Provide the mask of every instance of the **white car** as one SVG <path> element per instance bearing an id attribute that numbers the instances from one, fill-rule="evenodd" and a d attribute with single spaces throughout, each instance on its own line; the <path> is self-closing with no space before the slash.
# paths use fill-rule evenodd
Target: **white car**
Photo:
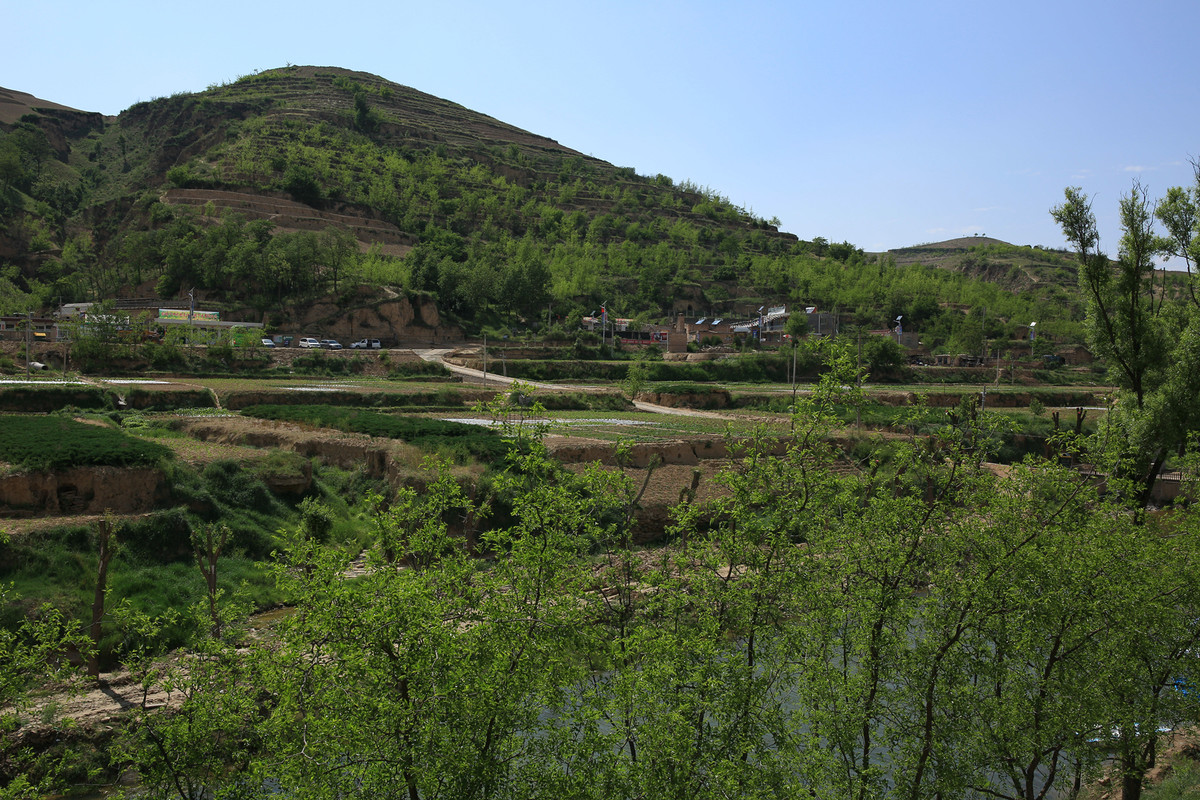
<path id="1" fill-rule="evenodd" d="M 338 341 L 330 339 L 326 339 L 320 341 L 320 346 L 327 349 L 336 350 L 343 349 L 343 347 Z"/>
<path id="2" fill-rule="evenodd" d="M 261 345 L 265 347 L 272 348 L 276 346 L 274 340 L 265 337 L 261 339 Z"/>
<path id="3" fill-rule="evenodd" d="M 367 339 L 365 338 L 355 342 L 350 345 L 351 349 L 381 349 L 381 342 L 377 339 Z"/>
<path id="4" fill-rule="evenodd" d="M 309 337 L 300 338 L 299 347 L 304 348 L 321 348 L 321 343 L 317 339 Z"/>

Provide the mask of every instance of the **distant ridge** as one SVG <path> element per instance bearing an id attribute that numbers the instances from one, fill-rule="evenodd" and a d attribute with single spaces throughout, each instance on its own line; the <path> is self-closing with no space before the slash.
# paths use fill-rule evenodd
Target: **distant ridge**
<path id="1" fill-rule="evenodd" d="M 41 99 L 27 93 L 0 87 L 0 124 L 11 125 L 16 122 L 24 115 L 39 110 L 60 110 L 87 113 L 64 105 Z"/>

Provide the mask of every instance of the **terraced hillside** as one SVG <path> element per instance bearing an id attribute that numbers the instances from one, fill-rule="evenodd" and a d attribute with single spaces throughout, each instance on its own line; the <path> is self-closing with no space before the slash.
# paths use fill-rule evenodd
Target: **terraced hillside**
<path id="1" fill-rule="evenodd" d="M 988 236 L 972 236 L 890 250 L 887 254 L 892 257 L 897 265 L 920 264 L 961 272 L 999 284 L 1016 291 L 1027 289 L 1040 285 L 1063 288 L 1073 292 L 1077 284 L 1077 262 L 1068 254 L 1030 246 L 1017 246 Z"/>
<path id="2" fill-rule="evenodd" d="M 1049 336 L 1078 337 L 1079 308 L 1071 301 L 1067 266 L 1049 265 L 1058 256 L 1037 251 L 1017 265 L 1005 254 L 966 252 L 951 277 L 924 272 L 944 254 L 931 248 L 871 256 L 849 242 L 801 241 L 707 187 L 618 167 L 553 140 L 378 76 L 338 68 L 287 66 L 190 93 L 138 103 L 112 119 L 13 94 L 0 128 L 0 157 L 14 167 L 0 175 L 0 259 L 13 267 L 0 275 L 0 313 L 115 297 L 181 301 L 190 293 L 211 307 L 282 330 L 311 319 L 314 305 L 330 321 L 350 314 L 368 298 L 410 296 L 413 306 L 435 303 L 440 321 L 464 333 L 558 327 L 562 336 L 573 336 L 581 318 L 606 303 L 611 316 L 673 322 L 677 314 L 748 319 L 761 306 L 787 304 L 836 309 L 843 321 L 870 329 L 899 315 L 919 326 L 926 346 L 966 353 L 979 349 L 971 337 L 1020 340 L 1020 326 L 1038 318 Z M 972 308 L 987 306 L 987 326 L 968 318 Z M 1011 247 L 988 239 L 987 248 Z"/>

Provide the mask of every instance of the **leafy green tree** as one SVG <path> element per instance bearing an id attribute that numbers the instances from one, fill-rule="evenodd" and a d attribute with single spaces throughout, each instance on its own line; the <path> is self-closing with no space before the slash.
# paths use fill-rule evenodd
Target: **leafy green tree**
<path id="1" fill-rule="evenodd" d="M 61 654 L 72 650 L 79 651 L 86 649 L 86 639 L 62 612 L 47 604 L 22 615 L 16 625 L 0 626 L 0 726 L 6 731 L 6 735 L 20 727 L 19 716 L 28 709 L 29 689 L 51 680 L 62 680 L 72 677 L 74 669 Z M 39 766 L 37 754 L 21 752 L 8 739 L 5 743 L 5 773 L 0 784 L 0 798 L 7 800 L 33 800 L 55 791 L 51 777 L 38 778 L 41 769 L 31 770 L 27 766 Z M 8 585 L 0 584 L 0 608 L 9 607 L 19 599 Z M 8 546 L 7 532 L 0 530 L 0 552 Z"/>
<path id="2" fill-rule="evenodd" d="M 320 240 L 322 261 L 326 269 L 328 276 L 332 283 L 334 293 L 339 292 L 339 280 L 348 272 L 352 270 L 357 260 L 358 250 L 357 242 L 352 234 L 343 228 L 337 227 L 328 227 L 321 233 Z"/>
<path id="3" fill-rule="evenodd" d="M 1133 190 L 1120 201 L 1120 216 L 1123 232 L 1115 271 L 1099 248 L 1099 235 L 1089 199 L 1076 188 L 1066 189 L 1066 201 L 1051 212 L 1069 241 L 1077 250 L 1080 263 L 1080 281 L 1087 298 L 1090 339 L 1097 351 L 1117 368 L 1123 385 L 1132 392 L 1139 409 L 1144 405 L 1146 395 L 1155 388 L 1165 353 L 1164 331 L 1161 323 L 1162 293 L 1156 290 L 1154 260 L 1168 245 L 1153 233 L 1153 215 L 1146 190 L 1135 182 Z"/>
<path id="4" fill-rule="evenodd" d="M 1192 687 L 1190 676 L 1197 674 L 1200 632 L 1190 615 L 1197 605 L 1196 562 L 1198 531 L 1191 516 L 1167 522 L 1158 517 L 1138 526 L 1126 515 L 1121 525 L 1110 526 L 1105 533 L 1113 559 L 1120 562 L 1127 576 L 1105 613 L 1114 635 L 1105 637 L 1101 654 L 1094 660 L 1113 726 L 1097 730 L 1095 736 L 1117 754 L 1122 800 L 1139 800 L 1149 771 L 1156 766 L 1162 744 L 1197 717 L 1200 701 Z"/>
<path id="5" fill-rule="evenodd" d="M 1080 284 L 1088 300 L 1089 339 L 1094 349 L 1110 364 L 1127 398 L 1111 418 L 1111 429 L 1120 448 L 1113 467 L 1118 477 L 1130 478 L 1137 487 L 1133 492 L 1142 506 L 1147 504 L 1160 468 L 1171 453 L 1184 451 L 1189 433 L 1200 427 L 1200 414 L 1186 397 L 1200 386 L 1191 370 L 1200 360 L 1200 315 L 1195 304 L 1167 299 L 1164 285 L 1156 285 L 1155 257 L 1165 252 L 1183 252 L 1191 248 L 1196 219 L 1186 192 L 1174 189 L 1159 208 L 1173 238 L 1163 239 L 1154 232 L 1152 207 L 1145 189 L 1136 181 L 1130 193 L 1120 200 L 1120 216 L 1123 233 L 1115 266 L 1099 249 L 1099 235 L 1089 199 L 1078 188 L 1067 188 L 1064 203 L 1050 212 L 1077 251 L 1080 264 Z M 1189 283 L 1189 298 L 1195 293 Z"/>
<path id="6" fill-rule="evenodd" d="M 298 201 L 313 207 L 320 207 L 323 203 L 323 190 L 313 170 L 305 165 L 297 164 L 292 164 L 283 177 L 282 188 Z"/>
<path id="7" fill-rule="evenodd" d="M 797 312 L 790 314 L 785 327 L 785 331 L 792 340 L 799 340 L 809 335 L 810 331 L 807 315 Z"/>
<path id="8" fill-rule="evenodd" d="M 862 343 L 862 355 L 870 373 L 877 376 L 893 374 L 905 364 L 906 359 L 904 350 L 895 339 L 890 336 L 867 336 Z"/>
<path id="9" fill-rule="evenodd" d="M 650 369 L 646 358 L 638 357 L 628 367 L 622 385 L 629 396 L 631 401 L 635 400 L 649 380 Z"/>
<path id="10" fill-rule="evenodd" d="M 219 593 L 218 584 L 218 565 L 220 557 L 228 544 L 232 533 L 228 526 L 221 524 L 209 524 L 191 532 L 191 541 L 194 559 L 205 581 L 209 606 L 209 613 L 212 626 L 212 637 L 220 639 L 222 631 L 222 622 L 218 607 Z"/>
<path id="11" fill-rule="evenodd" d="M 1200 307 L 1200 299 L 1196 294 L 1194 266 L 1200 259 L 1200 177 L 1200 161 L 1194 162 L 1195 184 L 1192 188 L 1174 187 L 1168 189 L 1167 196 L 1155 207 L 1155 216 L 1162 222 L 1168 233 L 1169 243 L 1165 246 L 1170 254 L 1183 259 L 1190 279 L 1187 286 L 1188 296 L 1193 307 Z"/>
<path id="12" fill-rule="evenodd" d="M 515 446 L 504 468 L 491 477 L 489 500 L 472 497 L 446 465 L 433 465 L 423 485 L 378 502 L 374 520 L 379 542 L 362 577 L 346 578 L 348 555 L 306 537 L 293 537 L 275 573 L 297 606 L 269 641 L 248 641 L 241 652 L 213 639 L 202 646 L 192 679 L 177 675 L 185 706 L 170 718 L 145 720 L 144 774 L 183 797 L 202 784 L 215 795 L 269 781 L 283 793 L 300 797 L 727 797 L 834 796 L 854 798 L 1039 797 L 1068 793 L 1100 752 L 1087 742 L 1116 730 L 1130 800 L 1154 757 L 1156 726 L 1195 716 L 1194 701 L 1174 688 L 1174 677 L 1194 674 L 1195 620 L 1200 614 L 1195 511 L 1175 511 L 1157 528 L 1139 524 L 1136 512 L 1104 500 L 1086 478 L 1057 464 L 1033 462 L 1002 482 L 984 467 L 996 417 L 974 407 L 953 411 L 932 438 L 895 445 L 887 460 L 850 461 L 833 440 L 839 407 L 855 403 L 860 377 L 852 351 L 826 344 L 827 369 L 812 393 L 800 398 L 792 435 L 782 442 L 763 433 L 732 447 L 720 499 L 675 508 L 664 547 L 636 548 L 638 488 L 627 474 L 593 465 L 577 476 L 548 458 L 524 386 L 490 406 Z M 473 526 L 488 510 L 489 529 Z"/>

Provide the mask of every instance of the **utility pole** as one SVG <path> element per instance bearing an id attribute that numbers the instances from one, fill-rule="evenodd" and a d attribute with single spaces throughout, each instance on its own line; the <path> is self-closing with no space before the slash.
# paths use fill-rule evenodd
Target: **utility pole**
<path id="1" fill-rule="evenodd" d="M 860 323 L 857 330 L 856 380 L 859 390 L 859 398 L 856 402 L 856 428 L 861 430 L 862 426 L 861 421 L 861 397 L 862 375 L 861 367 L 862 345 L 862 327 Z"/>
<path id="2" fill-rule="evenodd" d="M 486 386 L 487 380 L 487 356 L 486 333 L 483 333 L 483 382 Z"/>
<path id="3" fill-rule="evenodd" d="M 986 306 L 982 307 L 981 330 L 981 339 L 983 343 L 983 351 L 982 356 L 986 364 L 987 349 L 986 326 Z"/>
<path id="4" fill-rule="evenodd" d="M 30 364 L 31 352 L 32 330 L 32 310 L 27 311 L 26 330 L 26 352 L 25 356 L 26 364 L 27 380 L 30 376 Z"/>
<path id="5" fill-rule="evenodd" d="M 792 368 L 791 372 L 792 384 L 792 404 L 795 405 L 795 401 L 797 389 L 797 352 L 798 342 L 793 336 L 792 343 Z"/>

